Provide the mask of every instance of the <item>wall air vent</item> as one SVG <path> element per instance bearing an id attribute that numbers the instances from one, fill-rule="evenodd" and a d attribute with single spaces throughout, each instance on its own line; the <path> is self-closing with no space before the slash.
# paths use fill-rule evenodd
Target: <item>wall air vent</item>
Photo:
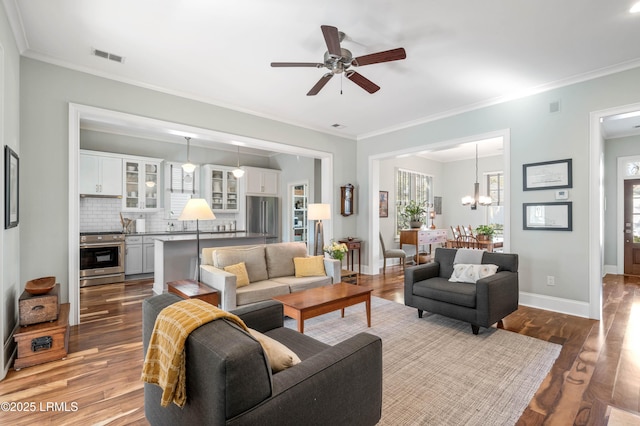
<path id="1" fill-rule="evenodd" d="M 333 127 L 337 129 L 342 129 L 346 128 L 346 126 L 338 123 L 334 123 L 336 124 L 332 124 L 331 127 Z"/>
<path id="2" fill-rule="evenodd" d="M 96 49 L 92 49 L 92 54 L 99 57 L 110 60 L 120 63 L 124 63 L 124 57 L 122 56 L 111 53 L 101 50 Z"/>

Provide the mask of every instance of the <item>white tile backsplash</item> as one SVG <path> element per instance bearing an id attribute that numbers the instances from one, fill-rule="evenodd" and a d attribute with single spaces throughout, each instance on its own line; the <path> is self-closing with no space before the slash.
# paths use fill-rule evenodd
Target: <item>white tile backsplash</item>
<path id="1" fill-rule="evenodd" d="M 80 198 L 80 232 L 99 232 L 110 231 L 121 232 L 122 228 L 119 215 L 122 210 L 122 200 L 114 198 Z M 196 221 L 181 221 L 164 219 L 164 211 L 151 213 L 123 212 L 123 217 L 134 220 L 140 218 L 145 218 L 146 230 L 135 230 L 135 232 L 166 232 L 169 224 L 173 222 L 175 231 L 188 230 L 196 230 Z M 201 221 L 199 227 L 201 232 L 215 231 L 218 225 L 224 225 L 228 231 L 232 221 L 237 221 L 237 214 L 221 213 L 215 213 L 217 219 L 210 221 Z"/>

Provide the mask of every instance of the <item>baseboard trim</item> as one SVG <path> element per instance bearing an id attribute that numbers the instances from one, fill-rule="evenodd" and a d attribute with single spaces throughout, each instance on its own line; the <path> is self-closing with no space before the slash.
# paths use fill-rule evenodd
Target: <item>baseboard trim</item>
<path id="1" fill-rule="evenodd" d="M 543 295 L 524 292 L 520 292 L 520 297 L 519 304 L 525 306 L 557 312 L 582 317 L 589 318 L 589 303 L 550 296 Z"/>
<path id="2" fill-rule="evenodd" d="M 612 274 L 617 275 L 618 273 L 617 265 L 604 265 L 603 271 L 605 275 L 608 274 Z"/>

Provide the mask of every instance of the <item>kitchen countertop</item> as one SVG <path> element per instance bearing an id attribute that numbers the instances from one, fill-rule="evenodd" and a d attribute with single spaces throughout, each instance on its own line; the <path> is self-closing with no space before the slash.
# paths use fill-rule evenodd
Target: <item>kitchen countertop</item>
<path id="1" fill-rule="evenodd" d="M 204 232 L 200 231 L 200 240 L 223 239 L 240 239 L 269 238 L 273 238 L 274 236 L 270 234 L 252 233 L 242 231 L 228 232 Z M 196 232 L 190 233 L 183 232 L 179 233 L 166 233 L 165 235 L 153 234 L 145 234 L 148 235 L 155 235 L 157 236 L 156 240 L 163 241 L 183 241 L 196 239 Z"/>
<path id="2" fill-rule="evenodd" d="M 187 231 L 170 231 L 148 232 L 138 232 L 126 233 L 125 236 L 156 236 L 179 235 L 194 235 L 198 232 L 194 230 L 189 230 Z M 206 231 L 200 230 L 200 235 L 209 234 L 244 234 L 247 232 L 242 230 L 236 231 Z"/>

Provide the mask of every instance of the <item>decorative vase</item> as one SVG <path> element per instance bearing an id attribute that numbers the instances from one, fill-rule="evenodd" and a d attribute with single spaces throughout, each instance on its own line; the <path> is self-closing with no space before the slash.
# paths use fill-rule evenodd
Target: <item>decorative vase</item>
<path id="1" fill-rule="evenodd" d="M 421 221 L 410 221 L 410 227 L 413 229 L 417 228 L 421 228 L 423 224 L 423 222 Z"/>

